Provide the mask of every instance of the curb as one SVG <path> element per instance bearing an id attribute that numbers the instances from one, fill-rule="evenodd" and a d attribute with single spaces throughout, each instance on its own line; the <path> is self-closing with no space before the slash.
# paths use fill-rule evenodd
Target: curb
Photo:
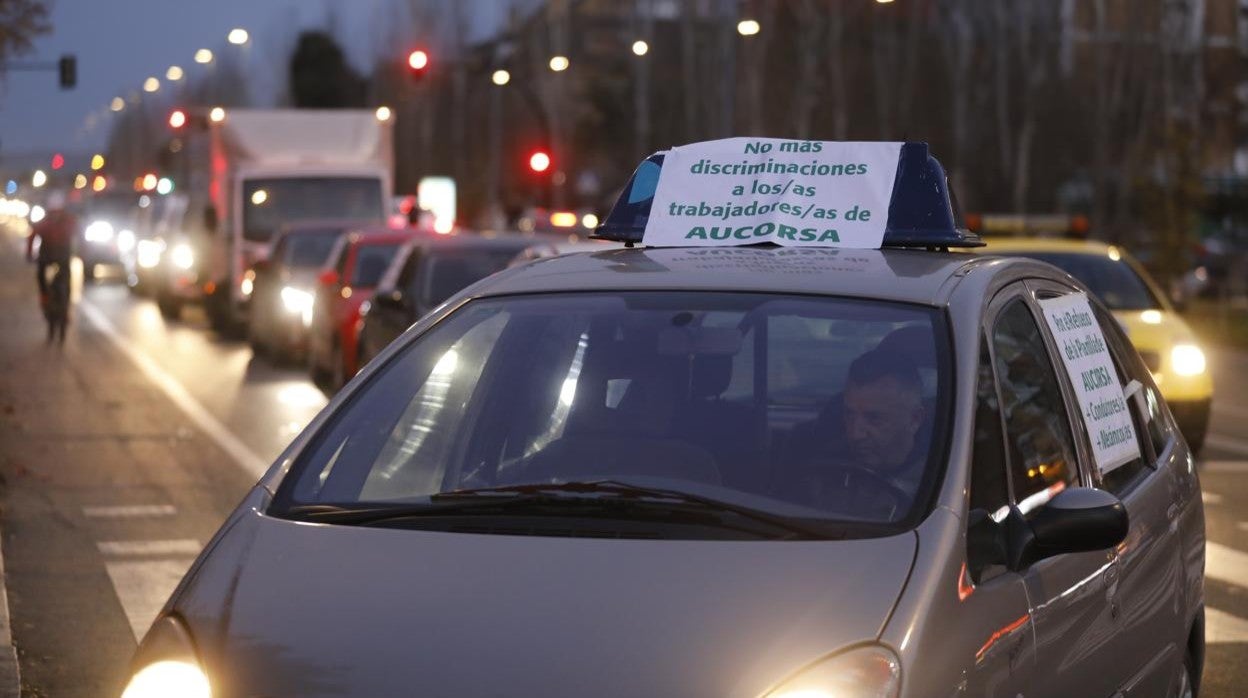
<path id="1" fill-rule="evenodd" d="M 11 629 L 11 619 L 5 577 L 2 546 L 0 544 L 0 698 L 20 698 L 21 690 L 20 668 L 18 663 L 16 649 L 13 645 Z"/>

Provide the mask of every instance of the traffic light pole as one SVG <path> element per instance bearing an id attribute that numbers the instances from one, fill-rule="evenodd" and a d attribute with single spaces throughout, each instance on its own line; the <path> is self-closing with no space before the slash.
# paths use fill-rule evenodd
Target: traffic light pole
<path id="1" fill-rule="evenodd" d="M 8 61 L 3 64 L 3 71 L 33 72 L 54 71 L 59 73 L 59 84 L 62 89 L 73 89 L 76 85 L 77 79 L 77 67 L 76 56 L 71 54 L 62 55 L 57 61 Z"/>

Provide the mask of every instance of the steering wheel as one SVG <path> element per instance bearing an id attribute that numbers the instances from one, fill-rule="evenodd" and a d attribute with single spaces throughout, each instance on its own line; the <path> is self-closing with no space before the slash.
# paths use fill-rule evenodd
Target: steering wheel
<path id="1" fill-rule="evenodd" d="M 851 509 L 866 509 L 871 500 L 863 495 L 870 493 L 882 495 L 887 501 L 887 518 L 892 519 L 898 511 L 907 507 L 912 499 L 912 495 L 894 484 L 885 477 L 875 471 L 852 462 L 837 460 L 819 466 L 820 473 L 819 481 L 830 486 L 830 493 L 846 497 Z M 876 507 L 871 505 L 872 513 L 875 513 Z"/>

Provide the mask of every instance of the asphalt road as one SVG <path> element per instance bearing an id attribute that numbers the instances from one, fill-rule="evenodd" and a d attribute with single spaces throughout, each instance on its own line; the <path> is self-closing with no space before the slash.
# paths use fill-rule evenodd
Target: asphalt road
<path id="1" fill-rule="evenodd" d="M 84 288 L 65 347 L 51 350 L 45 347 L 29 267 L 19 260 L 15 234 L 0 232 L 0 463 L 4 570 L 24 696 L 118 696 L 136 643 L 192 559 L 260 473 L 327 401 L 299 369 L 271 366 L 241 343 L 216 340 L 199 311 L 191 310 L 181 323 L 164 322 L 152 301 L 133 296 L 116 280 Z M 1248 355 L 1217 351 L 1211 358 L 1217 385 L 1212 430 L 1202 467 L 1210 546 L 1207 591 L 1210 641 L 1203 696 L 1225 698 L 1242 695 L 1248 680 L 1248 395 Z"/>

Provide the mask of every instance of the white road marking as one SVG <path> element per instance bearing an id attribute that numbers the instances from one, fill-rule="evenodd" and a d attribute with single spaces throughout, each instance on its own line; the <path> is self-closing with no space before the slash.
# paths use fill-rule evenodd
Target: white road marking
<path id="1" fill-rule="evenodd" d="M 1207 644 L 1243 643 L 1248 642 L 1248 621 L 1238 617 L 1213 608 L 1206 608 L 1205 614 L 1206 624 L 1205 635 Z"/>
<path id="2" fill-rule="evenodd" d="M 1217 460 L 1215 461 L 1204 461 L 1201 465 L 1201 469 L 1207 472 L 1212 472 L 1236 474 L 1241 474 L 1248 473 L 1248 461 L 1236 460 Z"/>
<path id="3" fill-rule="evenodd" d="M 1232 584 L 1248 587 L 1248 554 L 1227 546 L 1212 542 L 1206 542 L 1206 577 Z"/>
<path id="4" fill-rule="evenodd" d="M 1202 502 L 1205 504 L 1220 504 L 1223 499 L 1221 495 L 1212 492 L 1204 491 L 1202 494 Z"/>
<path id="5" fill-rule="evenodd" d="M 84 515 L 88 517 L 101 518 L 121 518 L 169 516 L 176 515 L 177 511 L 173 505 L 121 505 L 119 506 L 90 506 L 82 508 Z"/>
<path id="6" fill-rule="evenodd" d="M 136 642 L 140 640 L 155 619 L 193 561 L 192 557 L 178 560 L 108 562 L 106 568 L 119 601 L 130 624 Z"/>
<path id="7" fill-rule="evenodd" d="M 195 539 L 173 539 L 167 540 L 100 541 L 96 545 L 102 554 L 114 556 L 139 556 L 198 555 L 203 546 Z"/>
<path id="8" fill-rule="evenodd" d="M 1248 407 L 1241 406 L 1227 403 L 1218 402 L 1213 404 L 1213 413 L 1229 415 L 1238 419 L 1248 419 Z"/>
<path id="9" fill-rule="evenodd" d="M 1205 444 L 1221 450 L 1228 451 L 1243 455 L 1248 455 L 1248 440 L 1231 437 L 1218 434 L 1211 433 L 1206 435 Z"/>
<path id="10" fill-rule="evenodd" d="M 239 466 L 250 475 L 258 478 L 267 471 L 269 463 L 255 453 L 195 399 L 186 388 L 145 353 L 118 332 L 103 314 L 84 299 L 79 305 L 82 314 L 94 325 L 185 413 L 188 418 L 232 457 Z"/>

